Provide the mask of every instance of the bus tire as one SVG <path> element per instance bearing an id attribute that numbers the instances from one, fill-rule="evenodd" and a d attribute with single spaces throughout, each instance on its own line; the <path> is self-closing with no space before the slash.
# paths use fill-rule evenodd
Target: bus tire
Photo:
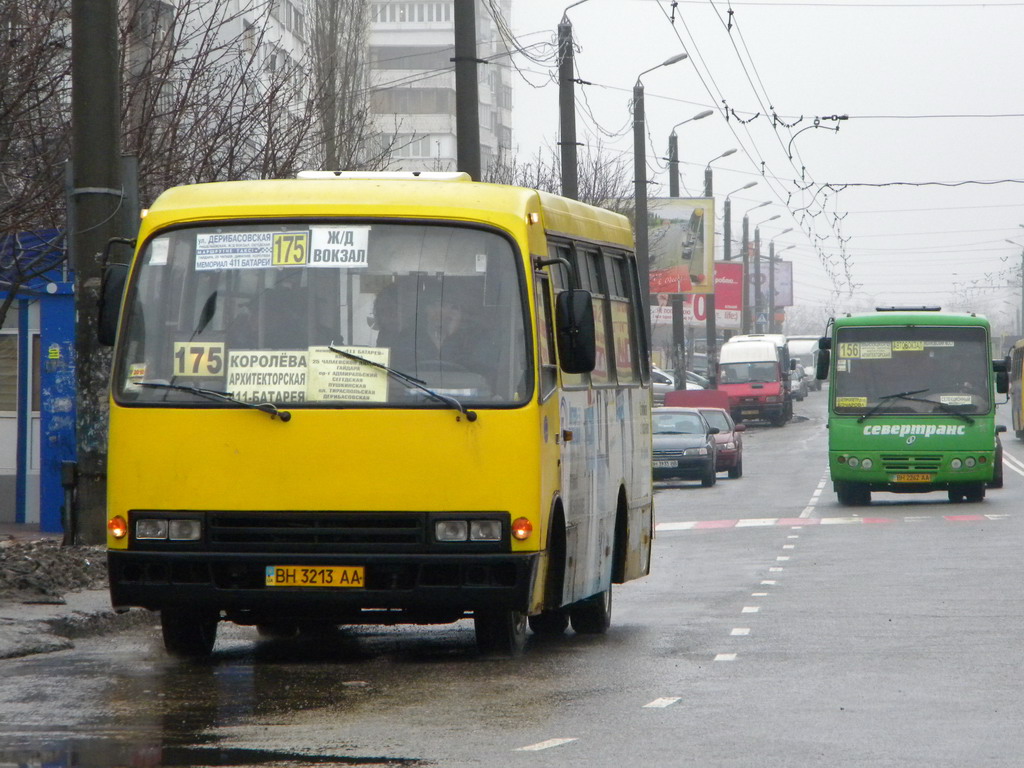
<path id="1" fill-rule="evenodd" d="M 539 614 L 529 616 L 528 621 L 529 626 L 533 633 L 546 637 L 554 637 L 562 635 L 569 626 L 569 615 L 565 609 L 555 609 L 553 610 L 546 610 Z"/>
<path id="2" fill-rule="evenodd" d="M 836 492 L 839 503 L 844 506 L 855 506 L 870 505 L 871 494 L 868 488 L 855 483 L 845 481 L 841 481 L 836 483 Z"/>
<path id="3" fill-rule="evenodd" d="M 1000 489 L 1003 487 L 1003 449 L 1000 441 L 997 445 L 997 448 L 993 462 L 993 479 L 987 483 L 987 488 Z"/>
<path id="4" fill-rule="evenodd" d="M 985 483 L 976 483 L 966 489 L 964 493 L 964 497 L 967 502 L 974 503 L 980 502 L 984 500 L 986 494 Z"/>
<path id="5" fill-rule="evenodd" d="M 492 656 L 515 657 L 521 655 L 525 647 L 526 637 L 527 617 L 525 613 L 514 610 L 486 610 L 474 612 L 474 624 L 477 647 L 481 654 Z"/>
<path id="6" fill-rule="evenodd" d="M 611 621 L 612 597 L 612 588 L 610 584 L 607 589 L 602 592 L 573 604 L 569 608 L 569 616 L 573 630 L 579 634 L 604 634 L 609 628 Z"/>
<path id="7" fill-rule="evenodd" d="M 218 616 L 214 613 L 185 608 L 163 608 L 160 615 L 162 633 L 165 649 L 172 656 L 185 659 L 203 659 L 209 657 L 212 652 L 216 639 Z"/>
<path id="8" fill-rule="evenodd" d="M 256 628 L 259 636 L 263 638 L 272 639 L 278 639 L 291 638 L 298 634 L 298 626 L 294 624 L 282 623 L 272 623 L 268 624 L 257 624 Z"/>

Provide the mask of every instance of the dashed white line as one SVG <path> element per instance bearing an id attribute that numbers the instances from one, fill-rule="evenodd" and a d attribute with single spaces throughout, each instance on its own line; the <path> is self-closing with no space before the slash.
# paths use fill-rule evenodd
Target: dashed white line
<path id="1" fill-rule="evenodd" d="M 740 612 L 746 614 L 751 613 L 755 613 L 759 612 L 760 608 L 756 606 L 744 606 Z"/>
<path id="2" fill-rule="evenodd" d="M 795 545 L 791 544 L 787 544 L 789 545 L 783 545 L 782 549 L 785 549 L 790 550 L 795 549 Z"/>
<path id="3" fill-rule="evenodd" d="M 719 653 L 714 657 L 714 661 L 734 661 L 738 655 L 736 653 Z"/>
<path id="4" fill-rule="evenodd" d="M 774 580 L 762 580 L 760 583 L 765 586 L 776 585 L 778 581 Z"/>
<path id="5" fill-rule="evenodd" d="M 750 628 L 733 628 L 730 633 L 731 636 L 748 636 L 750 633 Z"/>
<path id="6" fill-rule="evenodd" d="M 755 592 L 750 595 L 753 597 L 763 597 L 768 596 L 768 592 Z"/>
<path id="7" fill-rule="evenodd" d="M 538 751 L 563 745 L 577 740 L 576 736 L 571 738 L 555 738 L 518 748 L 514 751 Z"/>
<path id="8" fill-rule="evenodd" d="M 643 705 L 643 708 L 666 708 L 682 700 L 681 697 L 662 697 Z"/>
<path id="9" fill-rule="evenodd" d="M 789 561 L 791 557 L 787 556 L 778 556 L 775 561 L 782 562 Z"/>

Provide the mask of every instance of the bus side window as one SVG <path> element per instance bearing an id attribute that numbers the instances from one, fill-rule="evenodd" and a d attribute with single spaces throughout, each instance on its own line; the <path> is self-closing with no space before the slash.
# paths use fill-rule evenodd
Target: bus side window
<path id="1" fill-rule="evenodd" d="M 607 298 L 604 294 L 600 273 L 601 263 L 601 254 L 596 251 L 578 249 L 577 254 L 579 267 L 581 275 L 586 274 L 584 287 L 591 291 L 593 299 L 593 306 L 596 348 L 596 363 L 591 375 L 591 382 L 595 385 L 605 385 L 614 382 L 609 352 L 612 348 L 609 343 L 610 335 L 608 325 Z"/>
<path id="2" fill-rule="evenodd" d="M 551 299 L 549 282 L 546 276 L 537 274 L 535 284 L 538 349 L 538 355 L 540 367 L 540 402 L 545 401 L 556 387 L 558 372 L 551 314 Z"/>
<path id="3" fill-rule="evenodd" d="M 605 264 L 609 287 L 611 315 L 611 347 L 614 351 L 614 359 L 617 378 L 620 385 L 634 384 L 638 381 L 636 361 L 636 340 L 631 323 L 632 309 L 628 296 L 625 279 L 625 269 L 626 263 L 623 258 L 605 254 Z"/>

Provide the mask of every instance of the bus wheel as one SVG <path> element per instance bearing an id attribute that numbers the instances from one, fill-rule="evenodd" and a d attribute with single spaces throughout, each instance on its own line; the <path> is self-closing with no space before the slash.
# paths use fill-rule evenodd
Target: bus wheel
<path id="1" fill-rule="evenodd" d="M 837 483 L 836 490 L 838 500 L 841 505 L 846 506 L 857 506 L 870 504 L 871 497 L 870 490 L 857 484 L 843 481 Z"/>
<path id="2" fill-rule="evenodd" d="M 612 603 L 612 588 L 610 584 L 605 591 L 576 603 L 570 607 L 569 612 L 572 627 L 575 632 L 581 634 L 604 634 L 610 626 Z"/>
<path id="3" fill-rule="evenodd" d="M 533 615 L 529 617 L 528 622 L 530 628 L 535 634 L 548 637 L 552 637 L 562 635 L 569 626 L 569 614 L 564 609 L 557 609 L 553 610 L 547 610 L 539 614 Z"/>
<path id="4" fill-rule="evenodd" d="M 515 657 L 520 655 L 525 647 L 526 637 L 527 617 L 525 613 L 513 610 L 494 610 L 492 611 L 477 611 L 474 615 L 474 623 L 477 646 L 480 652 L 485 655 L 495 655 Z"/>
<path id="5" fill-rule="evenodd" d="M 163 608 L 160 615 L 162 633 L 166 651 L 172 656 L 189 659 L 204 659 L 212 653 L 216 637 L 218 618 L 216 613 L 199 611 L 194 609 L 176 608 Z"/>
<path id="6" fill-rule="evenodd" d="M 967 502 L 980 502 L 984 500 L 986 491 L 985 490 L 985 483 L 977 483 L 968 488 L 964 493 L 964 497 Z"/>

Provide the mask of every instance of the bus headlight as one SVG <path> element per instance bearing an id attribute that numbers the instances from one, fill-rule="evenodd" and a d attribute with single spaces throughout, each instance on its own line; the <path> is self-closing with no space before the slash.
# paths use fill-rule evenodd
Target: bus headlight
<path id="1" fill-rule="evenodd" d="M 470 526 L 469 537 L 471 541 L 488 541 L 492 542 L 501 541 L 502 537 L 502 526 L 500 521 L 496 520 L 472 520 Z"/>
<path id="2" fill-rule="evenodd" d="M 444 542 L 452 542 L 467 541 L 469 534 L 469 522 L 465 520 L 444 520 L 435 523 L 435 537 L 437 541 Z"/>
<path id="3" fill-rule="evenodd" d="M 177 520 L 173 519 L 168 521 L 168 539 L 176 541 L 196 541 L 201 538 L 202 526 L 200 520 L 196 519 L 183 519 Z"/>
<path id="4" fill-rule="evenodd" d="M 962 466 L 962 462 L 959 458 L 955 458 L 951 461 L 950 465 L 952 469 L 960 469 Z"/>
<path id="5" fill-rule="evenodd" d="M 850 457 L 848 460 L 848 466 L 855 468 L 860 465 L 860 460 L 855 457 Z"/>
<path id="6" fill-rule="evenodd" d="M 964 463 L 967 468 L 973 468 L 976 464 L 976 460 L 972 457 L 968 457 Z"/>
<path id="7" fill-rule="evenodd" d="M 138 540 L 162 540 L 167 538 L 168 528 L 168 521 L 165 519 L 141 519 L 136 521 L 136 527 L 135 538 Z"/>
<path id="8" fill-rule="evenodd" d="M 861 463 L 861 467 L 866 470 L 870 470 L 873 466 L 873 461 L 869 458 L 865 458 Z"/>

